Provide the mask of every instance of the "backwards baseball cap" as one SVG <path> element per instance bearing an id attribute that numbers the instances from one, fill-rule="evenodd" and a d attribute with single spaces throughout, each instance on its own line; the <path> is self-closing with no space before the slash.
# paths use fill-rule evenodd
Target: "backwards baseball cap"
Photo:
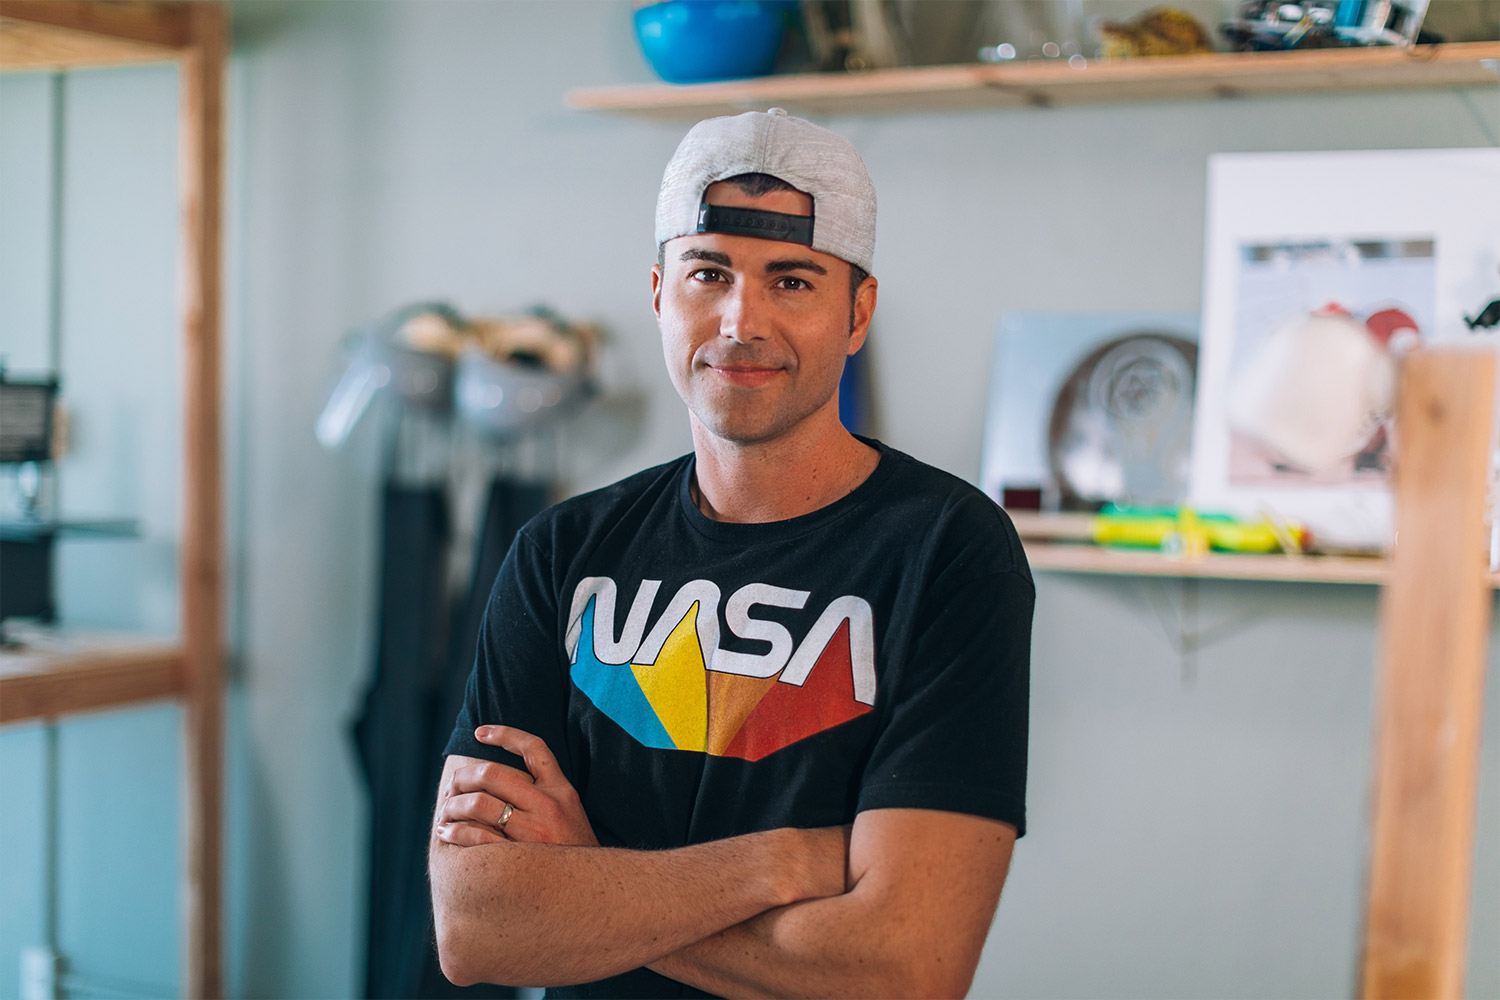
<path id="1" fill-rule="evenodd" d="M 717 232 L 793 242 L 836 256 L 868 272 L 873 270 L 876 216 L 876 192 L 861 158 L 849 139 L 779 108 L 704 120 L 689 130 L 666 168 L 657 203 L 655 233 L 658 246 L 673 238 L 694 233 Z M 813 198 L 812 217 L 703 204 L 704 192 L 715 182 L 746 173 L 762 173 L 776 177 Z"/>

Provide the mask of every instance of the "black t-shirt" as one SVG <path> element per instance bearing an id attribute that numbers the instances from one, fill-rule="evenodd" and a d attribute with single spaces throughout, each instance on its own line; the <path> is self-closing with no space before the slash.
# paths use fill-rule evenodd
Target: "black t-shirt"
<path id="1" fill-rule="evenodd" d="M 783 826 L 812 827 L 846 824 L 864 809 L 901 807 L 949 810 L 1002 820 L 1023 833 L 1033 583 L 1012 523 L 993 502 L 969 484 L 871 440 L 882 456 L 873 474 L 848 496 L 806 515 L 777 523 L 737 524 L 705 518 L 691 499 L 692 455 L 550 508 L 523 528 L 504 562 L 491 597 L 476 663 L 447 752 L 524 767 L 518 758 L 473 738 L 479 724 L 510 725 L 542 737 L 577 790 L 601 845 L 660 850 Z M 703 996 L 644 969 L 550 996 Z"/>

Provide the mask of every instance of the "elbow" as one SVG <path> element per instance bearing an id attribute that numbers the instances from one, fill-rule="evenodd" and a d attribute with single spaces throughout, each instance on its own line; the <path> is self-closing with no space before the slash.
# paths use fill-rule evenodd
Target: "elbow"
<path id="1" fill-rule="evenodd" d="M 948 959 L 933 955 L 912 958 L 897 969 L 891 969 L 881 990 L 886 995 L 922 1000 L 941 1000 L 945 998 L 960 998 L 966 996 L 972 984 L 975 968 L 967 965 L 961 968 Z"/>
<path id="2" fill-rule="evenodd" d="M 894 984 L 883 985 L 882 989 L 892 996 L 898 996 L 912 1000 L 947 1000 L 965 997 L 971 984 L 971 979 L 940 975 L 914 974 L 897 980 Z"/>
<path id="3" fill-rule="evenodd" d="M 475 918 L 470 874 L 454 867 L 455 856 L 451 852 L 443 853 L 438 849 L 431 854 L 429 873 L 432 893 L 431 900 L 436 949 L 441 972 L 454 986 L 465 987 L 492 980 L 485 964 L 489 958 L 484 952 L 486 937 L 481 921 Z"/>
<path id="4" fill-rule="evenodd" d="M 473 971 L 473 963 L 468 946 L 468 937 L 462 929 L 463 922 L 453 903 L 450 892 L 445 891 L 448 882 L 446 866 L 439 863 L 439 856 L 435 848 L 429 859 L 429 876 L 432 894 L 431 900 L 436 949 L 440 969 L 444 977 L 456 986 L 463 987 L 475 984 L 478 980 Z"/>
<path id="5" fill-rule="evenodd" d="M 462 897 L 454 901 L 434 891 L 433 923 L 438 963 L 443 976 L 457 987 L 465 987 L 482 984 L 534 985 L 528 979 L 535 972 L 519 960 L 518 942 L 496 928 L 493 921 L 485 919 L 483 912 L 464 908 Z"/>
<path id="6" fill-rule="evenodd" d="M 451 955 L 439 949 L 439 963 L 442 974 L 453 986 L 462 988 L 476 985 L 480 983 L 480 979 L 469 974 L 464 968 L 456 963 Z"/>
<path id="7" fill-rule="evenodd" d="M 464 936 L 455 926 L 455 920 L 440 913 L 435 913 L 436 944 L 440 969 L 445 978 L 458 987 L 472 986 L 482 981 L 482 977 L 476 972 L 473 958 Z"/>

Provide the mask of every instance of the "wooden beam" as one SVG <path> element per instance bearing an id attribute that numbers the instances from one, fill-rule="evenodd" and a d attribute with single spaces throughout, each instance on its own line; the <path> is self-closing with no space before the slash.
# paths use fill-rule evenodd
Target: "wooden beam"
<path id="1" fill-rule="evenodd" d="M 171 61 L 188 42 L 188 4 L 137 2 L 76 2 L 72 0 L 5 0 L 0 5 L 0 69 L 54 69 L 79 66 Z"/>
<path id="2" fill-rule="evenodd" d="M 193 998 L 216 998 L 223 995 L 222 937 L 224 715 L 223 612 L 223 507 L 221 433 L 221 226 L 223 191 L 224 84 L 227 49 L 227 11 L 218 3 L 189 4 L 191 40 L 180 61 L 180 174 L 182 186 L 182 314 L 184 345 L 184 485 L 180 576 L 184 659 L 189 689 L 186 707 L 186 834 L 185 993 Z"/>
<path id="3" fill-rule="evenodd" d="M 174 697 L 182 694 L 185 689 L 180 648 L 174 643 L 123 640 L 67 641 L 62 649 L 0 653 L 0 724 L 63 716 L 74 712 L 103 709 Z"/>
<path id="4" fill-rule="evenodd" d="M 1486 491 L 1497 363 L 1491 351 L 1452 348 L 1423 350 L 1403 363 L 1396 419 L 1401 444 L 1395 474 L 1397 539 L 1390 578 L 1382 597 L 1373 837 L 1362 967 L 1362 995 L 1369 1000 L 1460 997 L 1463 991 L 1486 644 L 1491 609 L 1486 560 Z"/>
<path id="5" fill-rule="evenodd" d="M 182 49 L 190 43 L 189 12 L 194 3 L 149 2 L 145 0 L 3 0 L 0 4 L 0 17 L 47 27 L 148 44 L 171 49 Z"/>

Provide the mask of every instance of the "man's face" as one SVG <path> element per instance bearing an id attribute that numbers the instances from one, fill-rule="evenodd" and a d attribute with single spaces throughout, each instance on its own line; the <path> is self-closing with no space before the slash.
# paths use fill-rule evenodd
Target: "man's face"
<path id="1" fill-rule="evenodd" d="M 708 232 L 679 237 L 665 244 L 662 269 L 653 268 L 653 298 L 669 374 L 696 421 L 715 436 L 737 443 L 756 443 L 776 439 L 816 416 L 837 418 L 836 392 L 846 357 L 860 350 L 877 297 L 873 278 L 861 287 L 851 311 L 849 288 L 850 266 L 842 260 L 799 244 Z M 811 214 L 811 198 L 799 192 L 781 191 L 751 197 L 729 183 L 715 183 L 705 193 L 707 203 L 800 215 Z"/>

